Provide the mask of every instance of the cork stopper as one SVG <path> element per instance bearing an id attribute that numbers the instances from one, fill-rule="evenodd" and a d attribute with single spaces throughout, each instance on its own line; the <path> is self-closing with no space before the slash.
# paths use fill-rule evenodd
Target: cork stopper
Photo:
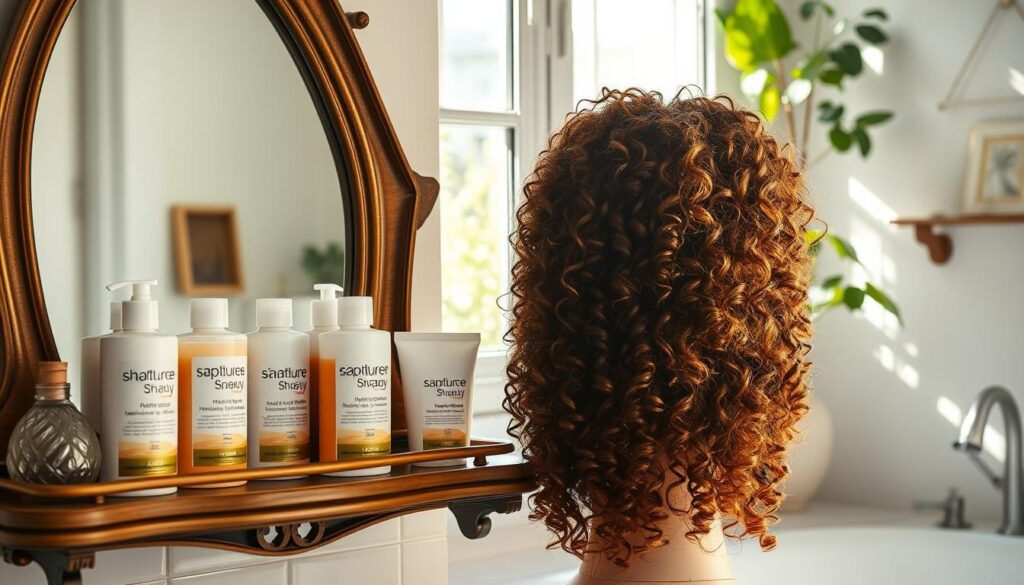
<path id="1" fill-rule="evenodd" d="M 36 391 L 36 398 L 43 400 L 63 400 L 68 398 L 70 393 L 70 387 L 67 380 L 67 368 L 68 366 L 66 362 L 40 362 L 38 365 Z"/>

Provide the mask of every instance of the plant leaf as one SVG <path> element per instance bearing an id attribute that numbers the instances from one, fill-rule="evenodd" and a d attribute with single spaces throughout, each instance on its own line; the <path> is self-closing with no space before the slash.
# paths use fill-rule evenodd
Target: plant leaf
<path id="1" fill-rule="evenodd" d="M 812 87 L 811 81 L 800 78 L 791 80 L 785 91 L 785 97 L 790 104 L 795 105 L 803 103 L 810 94 Z"/>
<path id="2" fill-rule="evenodd" d="M 903 323 L 901 313 L 897 305 L 883 292 L 876 287 L 872 283 L 868 282 L 865 285 L 865 291 L 866 295 L 874 300 L 887 311 L 897 317 L 898 322 L 902 325 Z"/>
<path id="3" fill-rule="evenodd" d="M 857 127 L 853 130 L 852 135 L 856 142 L 863 157 L 867 157 L 871 148 L 871 142 L 869 137 L 865 130 L 861 127 Z"/>
<path id="4" fill-rule="evenodd" d="M 821 244 L 824 234 L 823 230 L 805 230 L 804 235 L 804 241 L 809 246 L 808 253 L 813 257 L 817 256 L 821 248 Z"/>
<path id="5" fill-rule="evenodd" d="M 823 66 L 827 61 L 827 54 L 823 52 L 818 52 L 803 60 L 798 67 L 794 68 L 791 72 L 794 78 L 798 78 L 812 80 L 817 76 Z"/>
<path id="6" fill-rule="evenodd" d="M 853 138 L 852 135 L 844 131 L 837 125 L 829 131 L 829 139 L 833 147 L 840 152 L 845 152 L 851 147 Z"/>
<path id="7" fill-rule="evenodd" d="M 854 43 L 846 43 L 829 53 L 829 58 L 846 74 L 852 76 L 859 75 L 863 69 L 863 60 L 859 49 Z"/>
<path id="8" fill-rule="evenodd" d="M 840 259 L 849 259 L 863 266 L 854 247 L 848 242 L 842 238 L 833 234 L 829 234 L 827 238 L 830 244 L 833 248 Z"/>
<path id="9" fill-rule="evenodd" d="M 884 123 L 892 119 L 893 113 L 889 111 L 874 111 L 858 116 L 855 121 L 855 125 L 859 127 L 865 127 Z"/>
<path id="10" fill-rule="evenodd" d="M 843 302 L 851 311 L 859 309 L 863 304 L 865 297 L 865 292 L 864 290 L 851 285 L 846 287 L 843 291 Z"/>
<path id="11" fill-rule="evenodd" d="M 840 273 L 829 277 L 822 281 L 819 287 L 826 290 L 831 289 L 839 285 L 844 277 Z"/>
<path id="12" fill-rule="evenodd" d="M 855 27 L 856 32 L 864 41 L 876 45 L 887 43 L 889 37 L 879 28 L 873 25 L 862 24 Z"/>
<path id="13" fill-rule="evenodd" d="M 778 5 L 772 0 L 738 0 L 732 13 L 726 17 L 723 25 L 725 40 L 726 55 L 731 64 L 742 71 L 750 71 L 765 62 L 783 58 L 795 47 L 788 21 Z"/>
<path id="14" fill-rule="evenodd" d="M 867 18 L 875 18 L 881 21 L 887 21 L 888 17 L 887 13 L 881 8 L 873 8 L 863 12 L 863 16 Z"/>
<path id="15" fill-rule="evenodd" d="M 842 104 L 835 105 L 830 102 L 824 102 L 818 106 L 820 111 L 819 117 L 819 121 L 827 123 L 839 122 L 846 108 Z"/>
<path id="16" fill-rule="evenodd" d="M 817 1 L 807 1 L 800 6 L 799 13 L 803 20 L 807 20 L 813 15 L 817 5 Z"/>
<path id="17" fill-rule="evenodd" d="M 770 82 L 765 84 L 758 101 L 760 110 L 768 121 L 772 121 L 777 115 L 781 99 L 780 91 L 772 79 Z"/>
<path id="18" fill-rule="evenodd" d="M 833 25 L 832 30 L 833 36 L 838 36 L 842 34 L 846 29 L 848 25 L 848 19 L 842 19 L 837 21 Z"/>
<path id="19" fill-rule="evenodd" d="M 844 74 L 842 70 L 835 68 L 829 68 L 821 72 L 819 78 L 823 83 L 834 86 L 841 89 L 844 76 Z"/>

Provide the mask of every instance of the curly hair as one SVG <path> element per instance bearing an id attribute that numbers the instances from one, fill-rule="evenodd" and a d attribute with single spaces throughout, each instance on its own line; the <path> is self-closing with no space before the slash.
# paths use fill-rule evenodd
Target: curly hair
<path id="1" fill-rule="evenodd" d="M 768 532 L 783 497 L 779 486 L 787 476 L 786 449 L 806 408 L 810 324 L 807 294 L 810 266 L 805 235 L 814 213 L 805 201 L 803 180 L 787 149 L 781 148 L 755 114 L 735 107 L 729 98 L 678 97 L 664 103 L 661 94 L 633 89 L 609 92 L 572 116 L 552 138 L 527 183 L 511 241 L 517 257 L 512 270 L 510 327 L 505 340 L 511 344 L 504 407 L 513 416 L 508 431 L 522 442 L 524 456 L 538 483 L 531 519 L 543 521 L 555 539 L 551 544 L 577 556 L 598 552 L 619 564 L 667 542 L 658 522 L 683 514 L 692 526 L 686 537 L 697 543 L 720 514 L 731 538 L 757 537 L 763 550 L 774 548 L 776 538 Z"/>

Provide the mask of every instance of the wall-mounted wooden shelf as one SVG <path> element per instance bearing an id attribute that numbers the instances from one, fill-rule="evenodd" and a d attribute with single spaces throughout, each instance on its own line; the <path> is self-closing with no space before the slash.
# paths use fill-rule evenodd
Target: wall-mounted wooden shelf
<path id="1" fill-rule="evenodd" d="M 49 584 L 80 583 L 80 570 L 93 567 L 95 552 L 129 547 L 182 545 L 224 549 L 253 554 L 280 556 L 311 550 L 383 520 L 423 510 L 446 507 L 452 511 L 464 536 L 474 539 L 486 536 L 490 528 L 489 514 L 519 511 L 523 494 L 532 490 L 535 484 L 511 442 L 474 439 L 471 446 L 411 453 L 403 452 L 357 462 L 338 462 L 182 476 L 63 486 L 42 486 L 13 483 L 0 467 L 0 544 L 6 561 L 21 566 L 35 561 L 42 566 Z M 349 478 L 324 477 L 321 473 L 379 466 L 390 463 L 393 471 L 386 475 Z M 139 498 L 116 497 L 117 492 L 175 484 L 181 488 L 174 495 Z M 250 483 L 237 487 L 213 489 L 187 489 L 199 483 L 221 482 L 232 479 L 247 479 Z M 463 465 L 451 467 L 416 467 L 410 463 L 451 458 L 467 458 Z M 264 480 L 307 473 L 302 479 L 268 481 Z M 397 451 L 406 447 L 396 439 Z"/>
<path id="2" fill-rule="evenodd" d="M 935 226 L 962 226 L 994 224 L 1024 223 L 1024 214 L 972 214 L 955 216 L 936 216 L 928 218 L 901 218 L 890 221 L 895 225 L 909 225 L 914 227 L 916 239 L 928 249 L 930 259 L 937 264 L 944 264 L 949 260 L 953 252 L 952 240 L 948 234 L 936 233 Z"/>

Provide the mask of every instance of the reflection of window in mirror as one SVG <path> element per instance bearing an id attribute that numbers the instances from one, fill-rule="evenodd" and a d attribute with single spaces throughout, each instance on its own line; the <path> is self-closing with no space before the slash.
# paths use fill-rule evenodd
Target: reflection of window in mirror
<path id="1" fill-rule="evenodd" d="M 231 328 L 244 331 L 254 329 L 254 300 L 259 297 L 294 296 L 296 328 L 308 327 L 313 278 L 303 263 L 306 248 L 342 250 L 346 238 L 338 174 L 325 134 L 306 87 L 284 44 L 258 5 L 250 0 L 92 0 L 76 4 L 60 36 L 43 84 L 34 137 L 32 195 L 40 270 L 54 334 L 61 357 L 77 365 L 78 338 L 104 332 L 111 295 L 102 288 L 111 281 L 132 278 L 157 278 L 162 331 L 178 334 L 188 328 L 188 295 L 178 291 L 170 211 L 175 204 L 234 207 L 238 229 L 238 260 L 244 279 L 244 292 L 231 292 Z M 215 238 L 201 247 L 219 245 Z"/>
<path id="2" fill-rule="evenodd" d="M 575 0 L 549 4 L 524 0 L 441 0 L 441 56 L 440 121 L 443 326 L 446 331 L 481 331 L 482 341 L 478 370 L 477 414 L 494 413 L 494 422 L 477 419 L 498 434 L 505 432 L 501 405 L 505 350 L 502 339 L 506 324 L 501 297 L 507 290 L 511 258 L 506 234 L 511 232 L 516 196 L 547 139 L 579 100 L 597 96 L 602 87 L 640 86 L 670 95 L 686 85 L 704 86 L 705 16 L 703 0 Z"/>

